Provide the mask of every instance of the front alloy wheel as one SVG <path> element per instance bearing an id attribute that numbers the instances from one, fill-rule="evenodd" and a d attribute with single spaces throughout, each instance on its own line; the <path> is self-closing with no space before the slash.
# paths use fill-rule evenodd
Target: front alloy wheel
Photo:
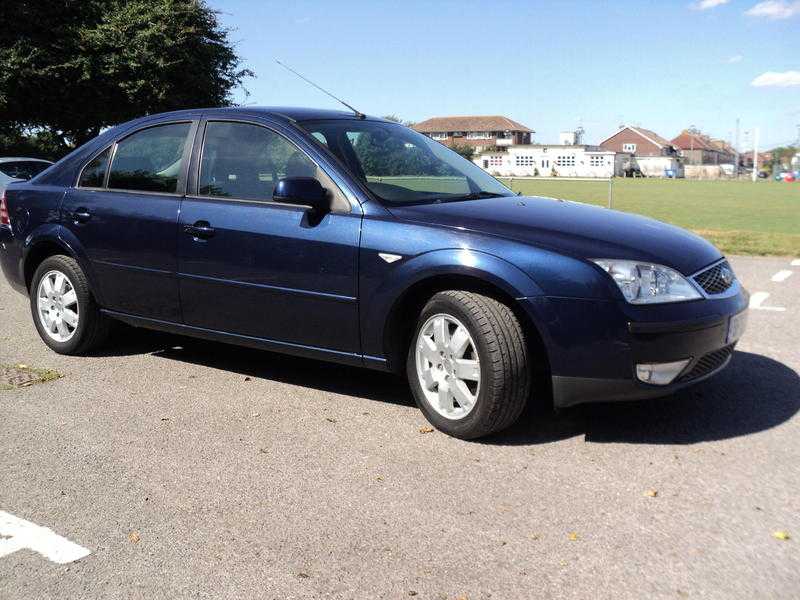
<path id="1" fill-rule="evenodd" d="M 419 383 L 426 400 L 433 410 L 447 419 L 459 419 L 465 417 L 474 408 L 480 389 L 480 363 L 475 342 L 466 327 L 453 316 L 445 314 L 437 314 L 432 316 L 424 323 L 419 332 L 416 345 L 416 364 Z"/>
<path id="2" fill-rule="evenodd" d="M 435 294 L 423 309 L 409 347 L 407 362 L 407 376 L 418 406 L 433 425 L 445 433 L 464 439 L 478 438 L 508 427 L 519 417 L 528 399 L 531 382 L 527 345 L 520 322 L 509 306 L 493 298 L 473 292 L 450 290 Z"/>

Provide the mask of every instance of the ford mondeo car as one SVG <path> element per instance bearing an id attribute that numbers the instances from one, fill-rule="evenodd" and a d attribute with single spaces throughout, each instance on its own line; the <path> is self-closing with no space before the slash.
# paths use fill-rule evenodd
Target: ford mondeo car
<path id="1" fill-rule="evenodd" d="M 33 322 L 45 344 L 60 354 L 85 354 L 105 341 L 110 321 L 370 368 L 405 373 L 418 406 L 435 427 L 459 438 L 477 438 L 515 423 L 528 401 L 546 399 L 557 408 L 587 402 L 661 397 L 715 374 L 727 365 L 745 326 L 748 298 L 724 256 L 712 244 L 689 232 L 654 220 L 570 201 L 520 196 L 443 145 L 398 124 L 358 114 L 321 110 L 251 107 L 183 111 L 145 117 L 110 129 L 29 181 L 9 185 L 0 208 L 0 265 L 11 286 L 29 296 Z"/>

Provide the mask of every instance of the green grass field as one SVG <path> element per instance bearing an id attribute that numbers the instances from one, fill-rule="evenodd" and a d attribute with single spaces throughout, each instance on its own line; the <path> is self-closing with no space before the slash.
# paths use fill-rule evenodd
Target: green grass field
<path id="1" fill-rule="evenodd" d="M 645 215 L 689 229 L 705 237 L 727 254 L 743 254 L 800 256 L 800 184 L 768 181 L 713 181 L 638 179 L 613 179 L 613 209 Z M 608 201 L 608 181 L 535 180 L 501 179 L 505 184 L 526 195 L 541 195 L 580 201 L 605 206 Z"/>

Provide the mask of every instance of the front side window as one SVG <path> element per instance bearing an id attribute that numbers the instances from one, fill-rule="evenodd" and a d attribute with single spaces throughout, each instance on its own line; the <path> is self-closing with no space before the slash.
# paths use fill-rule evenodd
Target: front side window
<path id="1" fill-rule="evenodd" d="M 176 193 L 183 164 L 183 156 L 191 123 L 177 123 L 152 127 L 135 133 L 118 142 L 109 173 L 108 188 L 115 189 L 169 193 Z"/>
<path id="2" fill-rule="evenodd" d="M 511 196 L 512 192 L 476 165 L 439 143 L 402 125 L 364 120 L 338 120 L 299 123 L 313 136 L 321 135 L 328 141 L 326 148 L 344 163 L 355 177 L 361 180 L 374 195 L 392 204 L 407 204 L 476 198 L 494 196 Z"/>
<path id="3" fill-rule="evenodd" d="M 111 148 L 109 147 L 86 165 L 82 172 L 78 186 L 82 187 L 103 188 L 108 161 L 110 154 Z"/>
<path id="4" fill-rule="evenodd" d="M 284 137 L 262 126 L 237 122 L 209 122 L 206 128 L 200 173 L 199 194 L 205 196 L 272 201 L 275 184 L 278 180 L 288 177 L 308 177 L 322 179 L 323 186 L 328 187 L 316 164 Z M 322 144 L 325 136 L 317 136 Z"/>

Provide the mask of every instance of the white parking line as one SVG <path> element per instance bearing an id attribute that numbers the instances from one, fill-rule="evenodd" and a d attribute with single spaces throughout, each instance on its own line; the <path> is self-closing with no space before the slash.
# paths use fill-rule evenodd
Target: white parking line
<path id="1" fill-rule="evenodd" d="M 781 270 L 771 277 L 772 282 L 780 282 L 784 281 L 790 277 L 794 272 L 790 270 Z"/>
<path id="2" fill-rule="evenodd" d="M 89 555 L 91 551 L 55 533 L 49 529 L 19 518 L 0 510 L 0 558 L 22 549 L 31 549 L 51 561 L 59 564 L 63 564 L 75 561 Z"/>
<path id="3" fill-rule="evenodd" d="M 750 298 L 749 308 L 756 310 L 761 310 L 781 312 L 787 310 L 783 307 L 762 306 L 763 302 L 771 295 L 766 292 L 754 292 Z"/>

